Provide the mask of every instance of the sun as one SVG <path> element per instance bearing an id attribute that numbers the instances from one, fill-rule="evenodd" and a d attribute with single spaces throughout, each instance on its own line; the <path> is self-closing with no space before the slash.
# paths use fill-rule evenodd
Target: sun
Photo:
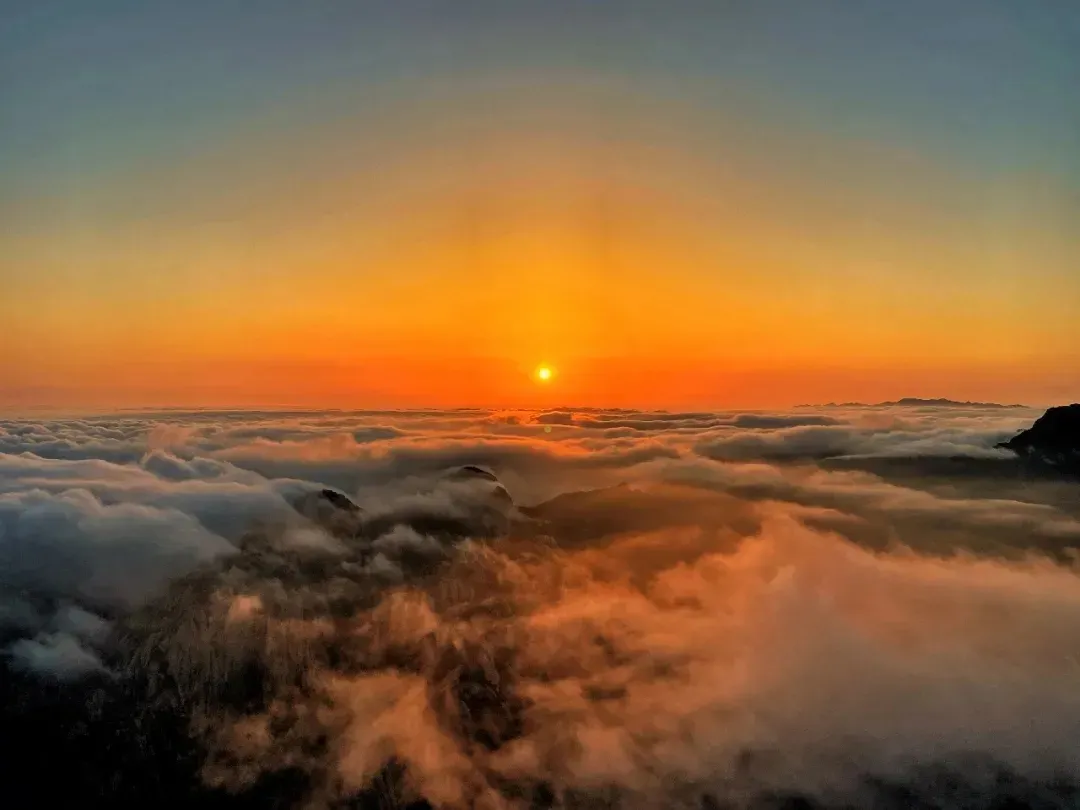
<path id="1" fill-rule="evenodd" d="M 548 366 L 541 366 L 537 369 L 536 374 L 537 378 L 542 382 L 546 382 L 552 379 L 553 373 L 552 369 Z"/>

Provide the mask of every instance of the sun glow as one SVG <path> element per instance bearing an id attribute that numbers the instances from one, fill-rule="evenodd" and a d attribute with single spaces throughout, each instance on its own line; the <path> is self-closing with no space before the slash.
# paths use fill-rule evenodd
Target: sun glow
<path id="1" fill-rule="evenodd" d="M 553 372 L 551 368 L 547 366 L 540 366 L 536 372 L 536 377 L 542 382 L 547 382 L 552 378 Z"/>

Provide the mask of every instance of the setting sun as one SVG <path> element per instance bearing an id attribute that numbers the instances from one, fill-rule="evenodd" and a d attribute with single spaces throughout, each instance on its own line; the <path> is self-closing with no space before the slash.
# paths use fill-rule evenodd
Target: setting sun
<path id="1" fill-rule="evenodd" d="M 537 369 L 536 375 L 539 380 L 545 382 L 549 381 L 553 375 L 552 369 L 546 366 L 542 366 Z"/>

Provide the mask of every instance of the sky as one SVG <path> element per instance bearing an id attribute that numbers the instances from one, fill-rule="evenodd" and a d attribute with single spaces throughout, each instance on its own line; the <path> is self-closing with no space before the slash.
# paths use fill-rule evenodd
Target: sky
<path id="1" fill-rule="evenodd" d="M 160 406 L 461 407 L 780 407 L 802 402 L 882 400 L 913 396 L 1050 404 L 1080 400 L 1080 7 L 1070 1 L 938 0 L 839 2 L 467 2 L 57 2 L 5 2 L 0 53 L 0 409 Z M 546 384 L 534 374 L 544 364 L 555 372 Z"/>

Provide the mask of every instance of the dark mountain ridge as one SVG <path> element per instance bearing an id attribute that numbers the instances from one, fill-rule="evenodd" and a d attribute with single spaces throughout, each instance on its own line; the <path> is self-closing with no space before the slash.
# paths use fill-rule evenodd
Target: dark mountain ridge
<path id="1" fill-rule="evenodd" d="M 1000 443 L 996 447 L 1013 451 L 1023 458 L 1046 465 L 1070 474 L 1080 474 L 1080 402 L 1069 405 L 1049 408 L 1030 428 L 1022 431 L 1008 441 Z"/>

